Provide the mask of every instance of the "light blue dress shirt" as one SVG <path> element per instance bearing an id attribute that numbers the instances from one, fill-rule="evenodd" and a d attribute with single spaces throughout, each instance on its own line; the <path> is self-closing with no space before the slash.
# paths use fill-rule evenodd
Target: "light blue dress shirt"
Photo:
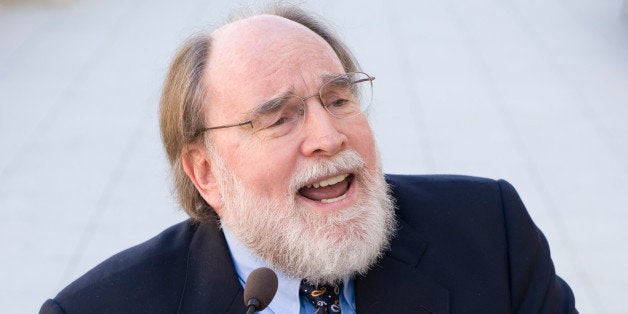
<path id="1" fill-rule="evenodd" d="M 315 310 L 314 306 L 299 295 L 299 288 L 301 279 L 297 279 L 289 278 L 282 273 L 275 270 L 278 278 L 278 290 L 274 298 L 266 309 L 257 313 L 270 314 L 289 314 L 293 313 L 308 314 L 313 314 Z M 222 227 L 240 284 L 244 287 L 246 279 L 252 271 L 260 267 L 269 267 L 266 263 L 254 254 L 247 248 L 231 233 L 227 227 L 223 225 Z M 343 289 L 340 294 L 340 300 L 341 312 L 344 314 L 355 314 L 355 301 L 354 280 L 346 277 L 343 281 Z"/>

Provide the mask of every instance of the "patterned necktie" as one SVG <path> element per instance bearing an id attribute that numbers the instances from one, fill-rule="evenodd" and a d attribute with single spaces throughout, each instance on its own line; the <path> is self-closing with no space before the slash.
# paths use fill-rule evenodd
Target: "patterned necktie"
<path id="1" fill-rule="evenodd" d="M 300 295 L 305 297 L 315 308 L 315 314 L 319 314 L 340 313 L 339 294 L 342 286 L 342 282 L 338 285 L 322 285 L 316 286 L 308 284 L 305 279 L 301 281 L 300 290 Z"/>

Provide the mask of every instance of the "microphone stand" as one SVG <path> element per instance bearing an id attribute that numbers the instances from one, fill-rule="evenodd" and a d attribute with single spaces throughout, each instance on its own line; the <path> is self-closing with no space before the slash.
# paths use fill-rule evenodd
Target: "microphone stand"
<path id="1" fill-rule="evenodd" d="M 254 313 L 258 306 L 259 308 L 260 302 L 255 298 L 250 298 L 247 303 L 247 307 L 248 307 L 246 314 L 254 314 Z"/>

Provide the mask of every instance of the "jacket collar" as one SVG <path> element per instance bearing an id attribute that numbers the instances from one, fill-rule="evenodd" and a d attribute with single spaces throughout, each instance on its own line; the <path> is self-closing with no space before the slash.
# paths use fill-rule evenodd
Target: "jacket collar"
<path id="1" fill-rule="evenodd" d="M 427 247 L 427 243 L 420 239 L 419 234 L 409 225 L 399 218 L 397 226 L 397 233 L 391 242 L 390 248 L 379 262 L 364 276 L 356 277 L 356 305 L 358 313 L 449 313 L 449 291 L 429 278 L 429 274 L 422 273 L 419 266 L 422 257 Z"/>
<path id="2" fill-rule="evenodd" d="M 219 229 L 217 222 L 214 220 L 207 223 L 199 225 L 191 241 L 188 253 L 186 277 L 178 312 L 183 313 L 245 313 L 246 309 L 243 300 L 243 290 L 238 280 L 224 236 Z"/>

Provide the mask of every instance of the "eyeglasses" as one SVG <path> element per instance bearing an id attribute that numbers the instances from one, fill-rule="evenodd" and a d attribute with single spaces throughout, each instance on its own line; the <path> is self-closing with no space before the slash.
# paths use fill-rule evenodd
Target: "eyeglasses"
<path id="1" fill-rule="evenodd" d="M 317 94 L 305 97 L 289 94 L 269 100 L 255 107 L 250 114 L 251 118 L 244 122 L 204 128 L 197 131 L 194 137 L 198 137 L 201 133 L 211 130 L 250 125 L 253 133 L 264 139 L 278 138 L 295 132 L 299 130 L 304 121 L 306 101 L 313 97 L 318 97 L 321 104 L 330 115 L 336 118 L 347 118 L 363 113 L 371 103 L 372 97 L 372 81 L 376 78 L 361 72 L 350 72 L 352 73 L 328 75 Z"/>

